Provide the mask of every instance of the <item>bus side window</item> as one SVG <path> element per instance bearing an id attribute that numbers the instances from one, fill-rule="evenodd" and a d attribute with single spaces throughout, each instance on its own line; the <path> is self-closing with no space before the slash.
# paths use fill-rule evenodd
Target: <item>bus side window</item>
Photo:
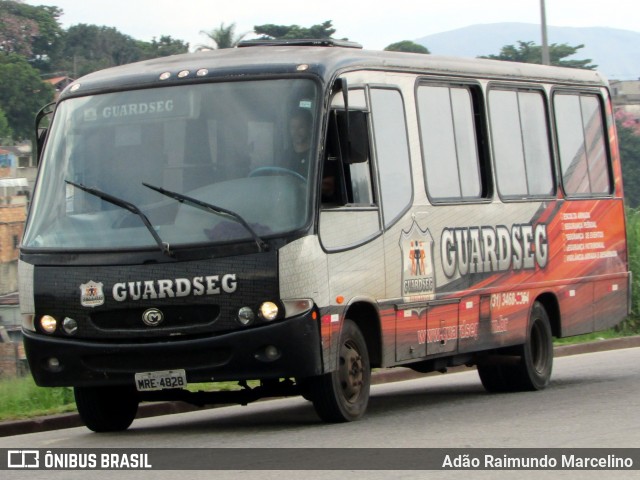
<path id="1" fill-rule="evenodd" d="M 417 100 L 425 182 L 430 200 L 435 203 L 460 202 L 473 202 L 490 197 L 489 179 L 490 175 L 485 160 L 479 101 L 480 92 L 474 85 L 454 84 L 424 83 L 418 86 Z"/>
<path id="2" fill-rule="evenodd" d="M 399 90 L 388 88 L 372 88 L 370 92 L 376 163 L 380 184 L 380 199 L 385 227 L 389 227 L 410 207 L 413 194 L 408 140 L 403 99 Z"/>
<path id="3" fill-rule="evenodd" d="M 591 197 L 609 195 L 612 191 L 612 177 L 610 169 L 605 126 L 603 118 L 603 108 L 598 96 L 592 94 L 568 92 L 559 92 L 554 95 L 554 107 L 563 184 L 565 192 L 568 197 Z"/>
<path id="4" fill-rule="evenodd" d="M 550 140 L 544 94 L 541 90 L 504 87 L 496 87 L 489 91 L 489 110 L 498 190 L 503 199 L 516 199 L 553 196 L 555 193 Z"/>

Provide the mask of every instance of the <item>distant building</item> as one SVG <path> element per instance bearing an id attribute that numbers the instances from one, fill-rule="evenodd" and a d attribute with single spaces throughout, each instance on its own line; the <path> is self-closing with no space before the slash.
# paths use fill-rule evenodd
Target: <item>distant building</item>
<path id="1" fill-rule="evenodd" d="M 24 231 L 28 203 L 31 192 L 28 179 L 20 175 L 32 171 L 35 180 L 35 167 L 31 166 L 31 148 L 26 146 L 0 147 L 0 378 L 11 377 L 24 374 L 26 370 L 26 362 L 21 340 L 21 320 L 18 297 L 18 269 L 19 247 Z"/>
<path id="2" fill-rule="evenodd" d="M 614 108 L 623 110 L 627 113 L 633 115 L 640 123 L 640 80 L 622 81 L 612 80 L 610 83 Z"/>
<path id="3" fill-rule="evenodd" d="M 10 175 L 3 174 L 0 170 L 0 178 L 8 177 L 26 178 L 28 182 L 28 190 L 26 195 L 29 199 L 34 186 L 37 173 L 37 164 L 32 151 L 31 141 L 25 143 L 13 146 L 4 146 L 0 145 L 0 150 L 7 152 L 15 158 L 15 165 Z M 0 164 L 2 161 L 0 158 Z"/>
<path id="4" fill-rule="evenodd" d="M 10 150 L 0 149 L 0 296 L 18 291 L 17 270 L 17 265 L 19 253 L 19 247 L 24 230 L 29 194 L 29 185 L 26 178 L 16 176 L 18 159 Z"/>
<path id="5" fill-rule="evenodd" d="M 57 100 L 60 94 L 68 85 L 74 81 L 74 79 L 70 77 L 66 76 L 59 76 L 48 79 L 42 80 L 45 82 L 50 84 L 54 87 L 55 91 L 55 95 L 54 99 Z"/>
<path id="6" fill-rule="evenodd" d="M 21 376 L 28 372 L 28 367 L 22 342 L 21 323 L 21 319 L 17 292 L 9 295 L 0 296 L 0 379 Z"/>

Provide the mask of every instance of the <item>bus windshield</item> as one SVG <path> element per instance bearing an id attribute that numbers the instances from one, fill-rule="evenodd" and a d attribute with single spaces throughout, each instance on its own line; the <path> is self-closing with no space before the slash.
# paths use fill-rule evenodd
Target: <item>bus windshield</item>
<path id="1" fill-rule="evenodd" d="M 248 241 L 294 231 L 303 227 L 309 218 L 309 179 L 313 165 L 318 98 L 317 84 L 307 79 L 278 79 L 189 85 L 110 93 L 64 100 L 58 107 L 42 160 L 40 176 L 23 244 L 26 248 L 99 250 L 155 247 L 158 239 L 172 246 Z M 182 195 L 234 215 L 216 215 L 181 199 Z M 144 216 L 123 207 L 124 203 L 135 206 Z M 115 203 L 104 200 L 105 195 L 121 200 Z M 142 221 L 145 216 L 157 235 Z"/>

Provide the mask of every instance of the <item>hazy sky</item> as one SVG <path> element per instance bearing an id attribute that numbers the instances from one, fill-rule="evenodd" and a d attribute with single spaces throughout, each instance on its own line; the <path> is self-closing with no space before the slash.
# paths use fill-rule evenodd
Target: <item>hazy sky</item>
<path id="1" fill-rule="evenodd" d="M 479 23 L 513 22 L 540 23 L 540 0 L 390 0 L 385 1 L 323 0 L 284 1 L 280 0 L 63 0 L 26 0 L 31 5 L 54 5 L 63 9 L 62 23 L 65 28 L 80 23 L 103 25 L 114 28 L 141 41 L 167 34 L 190 43 L 191 49 L 198 44 L 207 43 L 207 38 L 198 32 L 224 24 L 236 23 L 238 33 L 250 32 L 254 26 L 269 23 L 289 25 L 296 24 L 307 27 L 331 19 L 338 38 L 346 37 L 372 49 L 381 49 L 393 42 L 418 38 Z M 593 0 L 546 0 L 547 25 L 585 27 L 600 26 L 640 31 L 640 0 L 617 0 L 609 4 Z"/>

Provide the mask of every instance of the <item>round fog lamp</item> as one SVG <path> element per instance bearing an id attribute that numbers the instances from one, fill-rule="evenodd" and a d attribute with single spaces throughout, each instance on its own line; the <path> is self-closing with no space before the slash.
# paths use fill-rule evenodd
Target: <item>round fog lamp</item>
<path id="1" fill-rule="evenodd" d="M 260 307 L 260 314 L 262 318 L 268 321 L 271 321 L 277 318 L 278 312 L 278 307 L 275 303 L 271 302 L 264 302 Z"/>
<path id="2" fill-rule="evenodd" d="M 42 329 L 47 333 L 51 334 L 52 332 L 53 334 L 56 329 L 57 323 L 57 320 L 53 317 L 49 315 L 44 315 L 40 320 L 40 324 Z"/>
<path id="3" fill-rule="evenodd" d="M 52 357 L 48 359 L 47 364 L 47 365 L 49 369 L 54 371 L 59 369 L 60 367 L 60 361 L 56 357 Z"/>
<path id="4" fill-rule="evenodd" d="M 239 322 L 240 323 L 244 326 L 248 325 L 254 321 L 255 315 L 253 311 L 250 307 L 242 307 L 238 312 L 237 318 Z"/>
<path id="5" fill-rule="evenodd" d="M 274 360 L 280 357 L 280 352 L 276 346 L 270 345 L 265 348 L 265 355 L 268 360 Z"/>

